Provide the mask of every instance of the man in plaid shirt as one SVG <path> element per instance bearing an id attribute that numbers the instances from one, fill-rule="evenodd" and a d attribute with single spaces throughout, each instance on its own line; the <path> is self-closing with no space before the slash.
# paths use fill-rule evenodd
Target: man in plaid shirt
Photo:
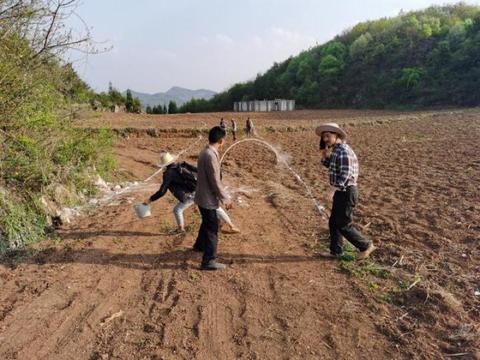
<path id="1" fill-rule="evenodd" d="M 361 260 L 367 258 L 375 248 L 371 240 L 366 239 L 356 228 L 353 223 L 353 210 L 357 203 L 358 197 L 357 181 L 359 172 L 358 160 L 355 153 L 345 141 L 346 137 L 346 133 L 336 123 L 328 123 L 320 126 L 316 129 L 316 134 L 321 137 L 320 147 L 323 153 L 322 164 L 329 169 L 329 173 L 330 183 L 336 190 L 333 197 L 333 203 L 331 215 L 329 220 L 330 240 L 330 254 L 335 257 L 339 258 L 343 251 L 343 245 L 342 236 L 354 245 L 360 252 L 356 259 Z"/>
<path id="2" fill-rule="evenodd" d="M 358 167 L 358 160 L 355 153 L 353 151 L 350 146 L 345 143 L 334 144 L 335 151 L 332 151 L 330 156 L 326 157 L 322 160 L 323 165 L 329 168 L 330 184 L 341 191 L 346 191 L 347 186 L 356 186 L 359 172 Z"/>

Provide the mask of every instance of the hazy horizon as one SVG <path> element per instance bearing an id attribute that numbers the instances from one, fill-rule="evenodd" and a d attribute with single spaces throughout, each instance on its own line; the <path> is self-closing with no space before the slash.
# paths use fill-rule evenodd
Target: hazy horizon
<path id="1" fill-rule="evenodd" d="M 105 0 L 100 3 L 92 0 L 85 0 L 75 12 L 90 26 L 94 40 L 113 47 L 110 52 L 86 57 L 73 53 L 70 58 L 79 74 L 94 90 L 101 91 L 107 89 L 110 80 L 117 89 L 123 91 L 128 88 L 139 92 L 151 94 L 165 91 L 175 86 L 194 90 L 205 89 L 219 92 L 238 82 L 250 81 L 259 73 L 263 73 L 276 62 L 280 62 L 309 48 L 326 42 L 360 22 L 395 16 L 401 11 L 419 10 L 434 5 L 454 4 L 459 1 L 415 0 L 386 0 L 382 1 L 366 0 L 360 3 L 350 0 L 334 3 L 325 1 L 305 0 L 247 0 L 242 3 L 223 4 L 220 0 L 206 0 L 200 3 L 192 0 L 179 0 L 174 3 L 165 1 L 141 0 L 134 4 L 124 1 Z M 73 26 L 77 28 L 82 22 L 72 20 Z M 479 0 L 466 2 L 475 5 L 480 5 Z"/>

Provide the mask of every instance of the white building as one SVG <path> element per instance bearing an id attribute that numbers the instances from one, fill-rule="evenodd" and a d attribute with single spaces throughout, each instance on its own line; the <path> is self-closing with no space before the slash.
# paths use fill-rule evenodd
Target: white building
<path id="1" fill-rule="evenodd" d="M 274 100 L 263 100 L 245 101 L 235 102 L 233 111 L 237 112 L 259 112 L 282 111 L 291 111 L 295 110 L 295 100 L 276 99 Z"/>

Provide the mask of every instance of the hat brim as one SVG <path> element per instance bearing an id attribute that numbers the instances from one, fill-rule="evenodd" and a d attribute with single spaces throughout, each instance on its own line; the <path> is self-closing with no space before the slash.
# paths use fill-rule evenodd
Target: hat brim
<path id="1" fill-rule="evenodd" d="M 348 137 L 347 136 L 346 132 L 342 129 L 341 128 L 329 125 L 321 125 L 317 127 L 315 131 L 317 135 L 321 137 L 322 135 L 322 133 L 327 132 L 335 133 L 339 135 L 341 139 L 345 139 Z"/>
<path id="2" fill-rule="evenodd" d="M 173 163 L 177 161 L 179 157 L 177 156 L 173 156 L 171 160 L 163 164 L 159 163 L 157 167 L 164 168 Z"/>

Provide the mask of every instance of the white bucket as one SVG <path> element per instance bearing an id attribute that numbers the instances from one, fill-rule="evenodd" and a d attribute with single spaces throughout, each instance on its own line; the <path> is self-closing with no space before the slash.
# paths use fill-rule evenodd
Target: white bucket
<path id="1" fill-rule="evenodd" d="M 151 206 L 140 203 L 134 206 L 136 214 L 139 218 L 145 218 L 151 216 L 151 212 L 150 207 Z"/>

